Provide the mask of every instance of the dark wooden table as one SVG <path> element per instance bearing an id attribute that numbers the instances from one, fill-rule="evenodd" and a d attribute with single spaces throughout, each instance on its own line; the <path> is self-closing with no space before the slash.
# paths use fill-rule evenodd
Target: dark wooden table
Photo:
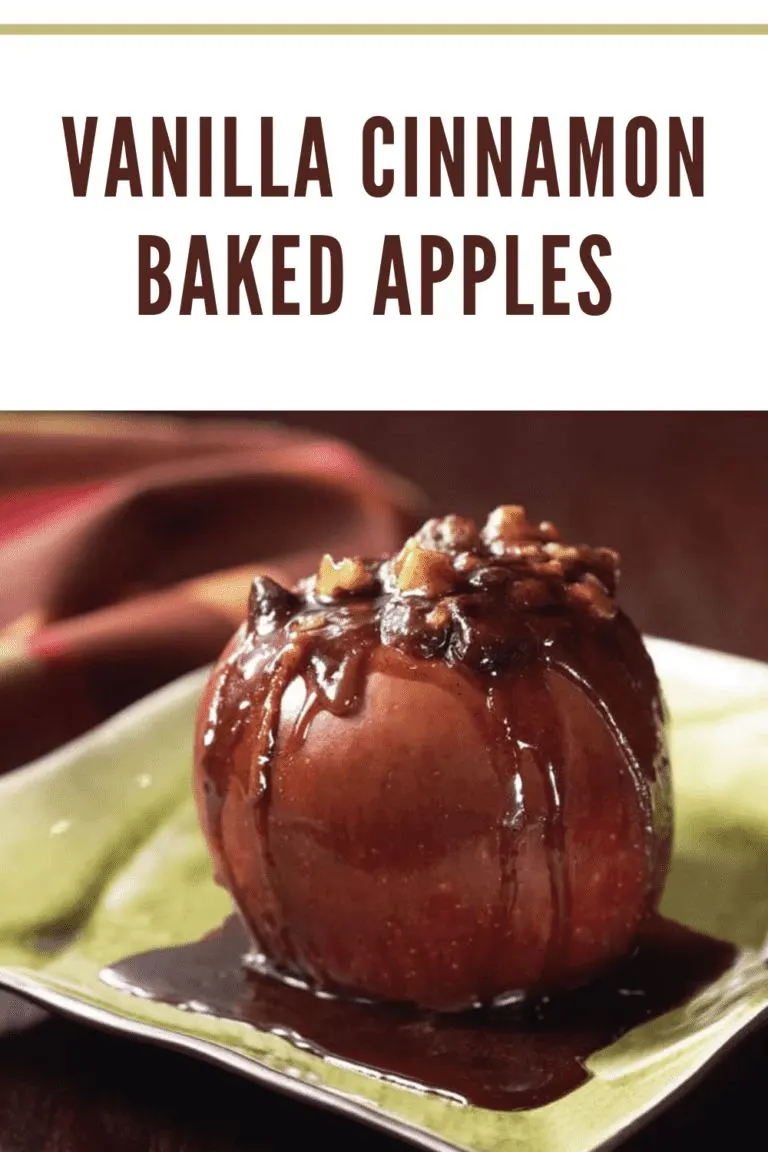
<path id="1" fill-rule="evenodd" d="M 567 535 L 618 547 L 624 558 L 623 603 L 645 631 L 768 660 L 768 417 L 764 415 L 526 415 L 290 413 L 284 419 L 345 435 L 388 465 L 410 475 L 433 497 L 436 507 L 478 514 L 500 502 L 526 502 L 534 514 L 556 520 Z M 71 1022 L 32 1014 L 26 1020 L 19 1002 L 0 997 L 0 1152 L 272 1152 L 314 1146 L 394 1152 L 404 1145 L 348 1121 L 306 1107 L 187 1058 L 89 1030 Z M 625 1144 L 627 1152 L 658 1152 L 739 1143 L 738 1131 L 765 1132 L 765 1095 L 768 1090 L 768 1028 L 747 1038 L 685 1097 Z"/>

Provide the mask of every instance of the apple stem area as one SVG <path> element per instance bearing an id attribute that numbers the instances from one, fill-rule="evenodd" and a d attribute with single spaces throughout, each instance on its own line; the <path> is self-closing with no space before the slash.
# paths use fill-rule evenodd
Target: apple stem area
<path id="1" fill-rule="evenodd" d="M 612 253 L 607 237 L 593 233 L 576 242 L 563 233 L 532 238 L 507 235 L 496 241 L 484 235 L 465 235 L 454 241 L 440 235 L 424 235 L 404 242 L 400 235 L 392 234 L 383 237 L 378 263 L 362 296 L 364 308 L 373 314 L 432 315 L 440 303 L 465 315 L 476 315 L 480 306 L 507 315 L 568 315 L 574 309 L 592 317 L 604 314 L 610 307 L 612 292 L 601 262 Z M 341 308 L 344 297 L 344 251 L 338 238 L 328 235 L 228 235 L 213 251 L 207 235 L 191 235 L 184 251 L 174 253 L 165 237 L 141 234 L 138 239 L 138 314 L 157 315 L 164 313 L 219 315 L 331 315 Z M 524 255 L 536 257 L 537 276 L 526 263 L 528 283 L 521 274 Z"/>

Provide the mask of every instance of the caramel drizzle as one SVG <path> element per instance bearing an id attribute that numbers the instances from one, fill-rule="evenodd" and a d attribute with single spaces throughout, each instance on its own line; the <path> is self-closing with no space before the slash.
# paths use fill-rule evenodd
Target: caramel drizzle
<path id="1" fill-rule="evenodd" d="M 630 745 L 596 688 L 575 671 L 565 651 L 539 651 L 532 663 L 525 662 L 529 671 L 539 661 L 537 680 L 542 689 L 541 698 L 550 700 L 545 744 L 532 740 L 521 742 L 519 727 L 508 706 L 514 687 L 515 669 L 487 674 L 486 711 L 493 730 L 487 743 L 495 750 L 496 770 L 505 801 L 499 832 L 499 908 L 504 927 L 511 925 L 517 896 L 517 854 L 526 816 L 520 761 L 521 747 L 527 748 L 541 776 L 548 805 L 545 833 L 551 892 L 552 919 L 543 979 L 556 963 L 565 939 L 571 906 L 564 815 L 564 781 L 561 765 L 563 755 L 557 709 L 547 684 L 544 667 L 553 667 L 579 685 L 599 712 L 625 754 L 625 762 L 643 810 L 649 868 L 652 863 L 650 786 Z M 326 629 L 306 631 L 272 652 L 255 680 L 262 690 L 253 697 L 249 711 L 260 718 L 251 745 L 247 790 L 253 806 L 273 890 L 278 891 L 278 877 L 270 845 L 269 828 L 271 786 L 270 773 L 279 739 L 286 739 L 286 751 L 295 752 L 305 742 L 315 716 L 323 709 L 344 717 L 359 708 L 363 698 L 368 659 L 379 638 L 370 618 L 356 632 L 353 648 L 341 653 L 350 640 L 349 636 L 328 636 Z M 285 691 L 297 676 L 304 679 L 306 697 L 289 734 L 280 735 L 281 706 Z M 209 751 L 223 765 L 233 744 L 247 736 L 242 712 L 223 744 Z M 230 678 L 243 676 L 239 668 L 231 663 L 225 671 L 225 682 L 220 695 L 227 695 L 233 686 Z"/>
<path id="2" fill-rule="evenodd" d="M 280 739 L 291 753 L 301 748 L 320 710 L 344 717 L 359 708 L 364 694 L 368 659 L 377 644 L 390 644 L 423 659 L 437 658 L 487 679 L 486 709 L 499 782 L 505 799 L 499 834 L 499 908 L 505 927 L 511 924 L 517 897 L 517 852 L 527 816 L 519 756 L 527 748 L 541 775 L 548 806 L 545 834 L 553 911 L 545 970 L 551 969 L 563 944 L 571 907 L 563 804 L 562 739 L 558 711 L 544 674 L 546 666 L 562 672 L 586 693 L 620 746 L 644 815 L 649 884 L 653 866 L 652 786 L 628 740 L 595 685 L 576 671 L 568 645 L 541 638 L 531 621 L 553 612 L 561 619 L 586 612 L 589 627 L 609 627 L 615 618 L 615 554 L 602 549 L 570 548 L 554 543 L 556 532 L 551 525 L 527 526 L 528 537 L 520 539 L 520 509 L 505 509 L 492 533 L 484 529 L 485 556 L 455 550 L 472 546 L 474 525 L 456 518 L 430 522 L 394 561 L 333 563 L 326 557 L 317 582 L 307 581 L 293 594 L 263 577 L 256 580 L 249 610 L 249 627 L 240 650 L 225 666 L 213 701 L 206 739 L 208 773 L 213 785 L 208 796 L 211 829 L 220 841 L 221 810 L 232 752 L 243 739 L 249 740 L 247 790 L 264 848 L 273 892 L 277 893 L 277 877 L 269 841 L 271 769 Z M 527 669 L 536 668 L 541 698 L 549 701 L 546 746 L 537 738 L 522 742 L 507 703 L 521 655 Z M 282 701 L 289 684 L 301 677 L 306 697 L 289 733 L 280 733 Z M 220 720 L 226 697 L 250 702 L 225 732 Z M 495 637 L 493 626 L 499 614 L 520 624 Z"/>

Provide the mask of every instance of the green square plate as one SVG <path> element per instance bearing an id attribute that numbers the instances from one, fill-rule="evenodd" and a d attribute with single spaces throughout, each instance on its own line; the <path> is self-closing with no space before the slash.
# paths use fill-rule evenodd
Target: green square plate
<path id="1" fill-rule="evenodd" d="M 190 770 L 192 720 L 205 673 L 196 673 L 143 701 L 87 736 L 0 782 L 0 984 L 41 1003 L 102 1026 L 196 1054 L 279 1089 L 357 1117 L 429 1149 L 510 1152 L 526 1149 L 581 1152 L 612 1144 L 687 1085 L 724 1047 L 768 1009 L 768 971 L 764 953 L 768 919 L 768 666 L 662 641 L 649 641 L 672 713 L 672 748 L 677 824 L 675 853 L 662 911 L 684 924 L 742 947 L 738 965 L 684 1006 L 634 1030 L 590 1059 L 591 1079 L 562 1099 L 535 1110 L 503 1113 L 467 1107 L 334 1065 L 254 1028 L 132 997 L 100 981 L 100 969 L 131 954 L 192 941 L 219 924 L 230 910 L 226 895 L 214 886 L 191 799 Z"/>

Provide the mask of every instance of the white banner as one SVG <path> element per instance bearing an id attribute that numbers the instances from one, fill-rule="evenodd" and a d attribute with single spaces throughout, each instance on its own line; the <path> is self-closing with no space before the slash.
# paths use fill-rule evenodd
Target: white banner
<path id="1" fill-rule="evenodd" d="M 763 119 L 768 56 L 767 36 L 0 36 L 0 317 L 0 407 L 521 407 L 750 406 L 763 402 L 767 235 L 763 225 L 768 178 Z M 201 6 L 185 5 L 185 20 L 198 19 Z"/>

